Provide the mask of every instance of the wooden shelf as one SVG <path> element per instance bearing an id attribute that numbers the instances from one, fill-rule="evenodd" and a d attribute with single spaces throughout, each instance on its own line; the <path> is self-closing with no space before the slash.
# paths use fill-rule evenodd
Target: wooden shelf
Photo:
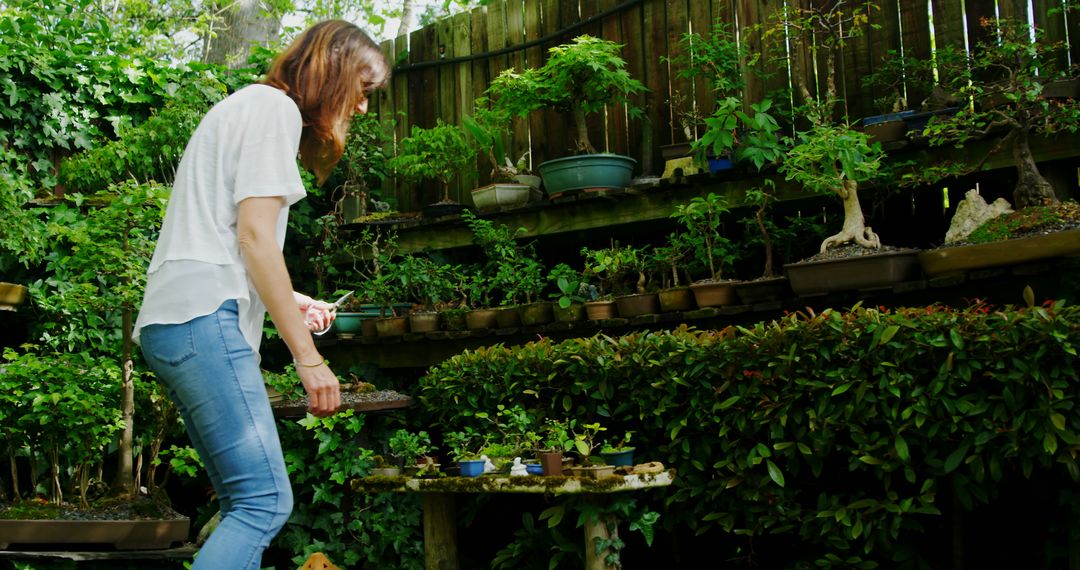
<path id="1" fill-rule="evenodd" d="M 362 493 L 400 492 L 409 493 L 525 493 L 563 495 L 574 494 L 604 494 L 667 486 L 671 485 L 675 478 L 675 469 L 653 474 L 639 474 L 617 475 L 602 479 L 570 476 L 518 476 L 441 477 L 429 479 L 403 477 L 369 477 L 353 479 L 350 484 L 353 492 Z"/>

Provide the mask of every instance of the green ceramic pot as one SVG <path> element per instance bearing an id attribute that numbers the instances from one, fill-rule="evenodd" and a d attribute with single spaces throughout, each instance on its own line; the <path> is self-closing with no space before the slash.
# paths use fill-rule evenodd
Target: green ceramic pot
<path id="1" fill-rule="evenodd" d="M 636 162 L 633 158 L 612 154 L 592 154 L 576 156 L 565 157 L 544 162 L 537 167 L 543 181 L 543 188 L 550 195 L 573 191 L 596 188 L 624 188 L 629 185 Z"/>

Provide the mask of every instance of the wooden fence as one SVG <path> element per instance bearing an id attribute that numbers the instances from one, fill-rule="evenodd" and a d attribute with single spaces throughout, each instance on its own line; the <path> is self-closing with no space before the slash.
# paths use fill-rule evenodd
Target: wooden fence
<path id="1" fill-rule="evenodd" d="M 590 138 L 603 150 L 629 155 L 640 160 L 638 173 L 656 174 L 660 171 L 659 146 L 684 141 L 672 107 L 673 93 L 694 101 L 699 109 L 712 110 L 712 95 L 704 82 L 683 80 L 663 58 L 680 56 L 680 38 L 689 31 L 708 36 L 715 21 L 727 22 L 747 43 L 751 53 L 762 53 L 762 38 L 756 27 L 769 22 L 784 6 L 805 7 L 822 0 L 507 0 L 462 13 L 381 45 L 396 67 L 389 87 L 381 92 L 371 106 L 398 139 L 414 125 L 433 127 L 438 120 L 458 125 L 499 71 L 541 66 L 548 49 L 584 33 L 621 43 L 630 74 L 644 83 L 649 91 L 634 102 L 644 110 L 645 120 L 627 120 L 623 109 L 615 108 L 590 127 Z M 1013 18 L 1033 21 L 1052 41 L 1073 38 L 1071 62 L 1080 62 L 1080 16 L 1051 11 L 1063 1 L 1059 0 L 898 0 L 878 3 L 868 11 L 862 34 L 844 45 L 837 62 L 838 89 L 851 119 L 873 114 L 874 93 L 860 81 L 894 51 L 927 59 L 935 48 L 950 46 L 963 50 L 983 36 L 981 18 Z M 532 165 L 568 154 L 572 144 L 570 119 L 546 110 L 513 122 L 511 152 L 515 158 L 530 149 Z M 744 101 L 757 101 L 767 92 L 787 88 L 791 73 L 803 73 L 812 87 L 817 81 L 813 61 L 794 71 L 786 61 L 774 58 L 762 62 L 773 74 L 764 80 L 748 70 L 745 76 Z M 435 186 L 419 187 L 390 180 L 383 192 L 396 198 L 399 210 L 408 211 L 439 199 Z M 469 190 L 489 181 L 487 164 L 478 159 L 476 172 L 462 172 L 451 188 L 451 198 L 469 205 Z M 909 93 L 909 101 L 919 102 L 925 93 Z"/>

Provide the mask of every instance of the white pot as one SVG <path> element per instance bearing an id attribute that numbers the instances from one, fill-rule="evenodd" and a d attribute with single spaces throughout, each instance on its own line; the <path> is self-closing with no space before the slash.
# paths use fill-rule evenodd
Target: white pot
<path id="1" fill-rule="evenodd" d="M 527 203 L 530 195 L 530 189 L 528 185 L 512 183 L 497 183 L 472 190 L 473 205 L 478 208 L 504 207 L 509 206 L 522 205 Z"/>

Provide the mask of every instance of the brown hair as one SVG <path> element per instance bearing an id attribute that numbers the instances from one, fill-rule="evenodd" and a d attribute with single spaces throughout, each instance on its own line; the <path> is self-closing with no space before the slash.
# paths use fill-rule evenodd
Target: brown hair
<path id="1" fill-rule="evenodd" d="M 281 89 L 295 101 L 302 115 L 304 127 L 300 145 L 300 162 L 315 174 L 321 184 L 343 155 L 345 137 L 355 108 L 373 91 L 385 85 L 390 75 L 389 64 L 378 46 L 359 27 L 343 20 L 327 20 L 314 25 L 300 34 L 285 51 L 276 57 L 262 83 Z"/>

